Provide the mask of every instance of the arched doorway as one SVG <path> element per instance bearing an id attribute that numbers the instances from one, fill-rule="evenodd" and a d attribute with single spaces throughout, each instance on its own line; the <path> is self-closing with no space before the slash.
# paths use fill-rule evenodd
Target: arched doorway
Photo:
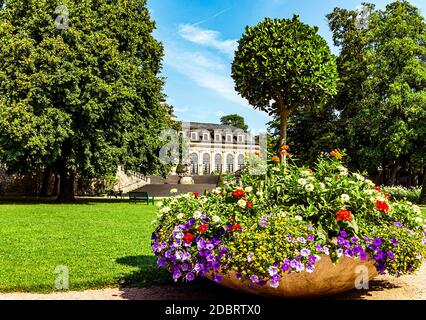
<path id="1" fill-rule="evenodd" d="M 222 155 L 218 153 L 215 156 L 215 169 L 217 172 L 221 172 L 222 170 Z"/>
<path id="2" fill-rule="evenodd" d="M 244 155 L 240 154 L 238 157 L 238 169 L 240 170 L 242 169 L 244 165 L 244 161 L 245 159 Z"/>
<path id="3" fill-rule="evenodd" d="M 226 171 L 231 173 L 234 172 L 234 167 L 233 169 L 234 165 L 233 164 L 234 158 L 232 154 L 228 154 L 226 160 Z"/>
<path id="4" fill-rule="evenodd" d="M 193 175 L 197 175 L 198 173 L 198 154 L 196 153 L 192 153 L 190 159 L 191 157 L 191 168 L 190 173 Z"/>
<path id="5" fill-rule="evenodd" d="M 203 156 L 203 174 L 210 174 L 210 155 L 208 153 L 204 153 Z"/>

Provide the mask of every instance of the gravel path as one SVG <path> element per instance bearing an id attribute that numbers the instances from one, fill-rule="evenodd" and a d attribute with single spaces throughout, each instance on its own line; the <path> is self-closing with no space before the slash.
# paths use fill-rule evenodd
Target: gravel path
<path id="1" fill-rule="evenodd" d="M 107 288 L 99 290 L 94 290 L 63 292 L 44 294 L 20 293 L 0 293 L 0 300 L 112 300 L 182 300 L 186 299 L 199 300 L 232 299 L 240 298 L 258 300 L 259 298 L 242 294 L 222 287 L 206 280 L 202 280 L 189 285 L 185 284 L 181 284 L 162 286 L 155 286 L 147 288 Z M 331 297 L 331 299 L 344 300 L 408 300 L 414 299 L 421 300 L 426 300 L 426 263 L 424 263 L 421 269 L 415 274 L 396 278 L 388 276 L 380 276 L 370 282 L 370 290 L 353 290 L 337 296 Z"/>

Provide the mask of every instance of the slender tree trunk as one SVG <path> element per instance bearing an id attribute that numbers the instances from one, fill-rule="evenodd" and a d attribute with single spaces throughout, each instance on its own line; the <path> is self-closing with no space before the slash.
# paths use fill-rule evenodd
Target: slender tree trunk
<path id="1" fill-rule="evenodd" d="M 398 172 L 400 168 L 399 165 L 399 161 L 395 161 L 395 163 L 393 167 L 392 168 L 391 176 L 390 181 L 390 185 L 392 186 L 396 184 L 396 177 Z"/>
<path id="2" fill-rule="evenodd" d="M 423 170 L 423 181 L 421 190 L 420 199 L 420 203 L 422 204 L 426 204 L 426 167 L 424 167 Z"/>
<path id="3" fill-rule="evenodd" d="M 42 197 L 47 197 L 48 195 L 49 180 L 51 172 L 49 169 L 49 168 L 46 167 L 44 170 L 43 175 L 41 188 L 40 195 Z"/>
<path id="4" fill-rule="evenodd" d="M 60 177 L 58 173 L 56 172 L 55 171 L 55 175 L 53 191 L 52 195 L 54 196 L 58 196 L 59 192 L 60 182 Z"/>
<path id="5" fill-rule="evenodd" d="M 281 112 L 280 113 L 280 140 L 279 147 L 285 146 L 287 143 L 287 127 L 288 117 L 289 113 L 287 109 L 283 108 Z"/>
<path id="6" fill-rule="evenodd" d="M 57 202 L 75 202 L 74 189 L 74 179 L 75 175 L 74 172 L 68 170 L 67 166 L 66 161 L 65 159 L 61 159 L 60 163 L 59 172 L 60 179 L 59 188 L 59 193 L 57 198 Z"/>

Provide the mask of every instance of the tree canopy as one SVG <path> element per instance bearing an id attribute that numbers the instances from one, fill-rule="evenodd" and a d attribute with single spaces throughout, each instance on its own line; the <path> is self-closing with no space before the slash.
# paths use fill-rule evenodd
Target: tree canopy
<path id="1" fill-rule="evenodd" d="M 30 1 L 16 0 L 5 2 L 0 11 L 0 161 L 6 164 L 10 171 L 19 172 L 38 170 L 43 167 L 53 167 L 61 176 L 61 199 L 72 198 L 72 185 L 75 175 L 98 177 L 116 172 L 118 165 L 124 165 L 126 169 L 138 170 L 147 173 L 164 170 L 158 158 L 158 150 L 161 142 L 158 138 L 162 128 L 170 127 L 171 122 L 167 105 L 161 104 L 163 81 L 160 75 L 163 46 L 151 35 L 156 25 L 150 18 L 145 0 L 128 0 L 115 3 L 105 0 L 61 1 L 62 9 L 58 10 L 57 1 L 49 0 Z M 58 27 L 58 22 L 66 26 L 62 28 Z"/>
<path id="2" fill-rule="evenodd" d="M 243 117 L 237 114 L 229 114 L 231 115 L 222 116 L 220 120 L 221 124 L 226 125 L 230 125 L 236 127 L 245 131 L 247 131 L 248 127 L 245 123 L 245 121 Z"/>
<path id="3" fill-rule="evenodd" d="M 253 107 L 280 118 L 280 145 L 286 145 L 287 118 L 290 114 L 304 108 L 314 108 L 322 104 L 336 92 L 336 86 L 337 74 L 335 61 L 325 40 L 317 33 L 319 28 L 308 26 L 300 21 L 296 14 L 292 19 L 271 19 L 267 18 L 254 27 L 246 27 L 245 32 L 239 42 L 238 48 L 232 66 L 232 76 L 235 82 L 235 88 Z"/>

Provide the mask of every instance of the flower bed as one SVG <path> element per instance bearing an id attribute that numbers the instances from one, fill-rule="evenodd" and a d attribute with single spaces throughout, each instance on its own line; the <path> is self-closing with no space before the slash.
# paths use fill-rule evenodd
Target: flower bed
<path id="1" fill-rule="evenodd" d="M 274 288 L 276 295 L 292 296 L 289 291 L 295 292 L 294 283 L 300 283 L 295 287 L 304 288 L 299 279 L 316 279 L 318 289 L 323 281 L 318 275 L 331 270 L 331 261 L 345 267 L 335 269 L 335 283 L 344 273 L 353 275 L 345 279 L 346 285 L 335 285 L 335 290 L 330 289 L 328 284 L 314 294 L 305 290 L 305 295 L 316 296 L 340 292 L 354 287 L 354 268 L 361 263 L 374 266 L 377 273 L 388 273 L 396 276 L 413 272 L 419 268 L 426 254 L 425 243 L 424 222 L 418 207 L 406 201 L 393 201 L 370 181 L 358 173 L 350 173 L 342 164 L 344 153 L 334 149 L 330 155 L 322 155 L 313 169 L 297 165 L 297 160 L 283 161 L 274 156 L 263 174 L 252 175 L 253 167 L 261 163 L 255 159 L 260 155 L 249 155 L 246 168 L 237 182 L 228 177 L 224 188 L 217 188 L 205 195 L 189 194 L 174 196 L 161 203 L 155 230 L 152 236 L 152 248 L 158 259 L 158 266 L 166 268 L 170 271 L 174 280 L 192 281 L 197 277 L 207 276 L 217 282 L 234 287 L 237 282 L 240 289 L 254 288 L 254 292 L 270 294 Z M 302 288 L 296 296 L 304 296 Z M 291 156 L 285 147 L 286 157 Z M 370 278 L 376 274 L 370 270 Z"/>

